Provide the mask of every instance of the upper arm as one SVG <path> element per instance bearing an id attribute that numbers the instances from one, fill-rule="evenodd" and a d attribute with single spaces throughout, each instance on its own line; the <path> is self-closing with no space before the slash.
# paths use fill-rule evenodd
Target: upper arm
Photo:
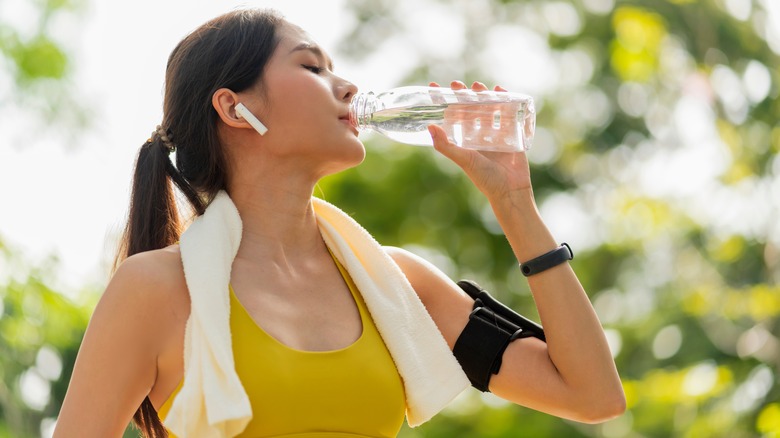
<path id="1" fill-rule="evenodd" d="M 177 284 L 175 267 L 169 254 L 143 253 L 129 258 L 119 267 L 96 306 L 81 344 L 65 399 L 58 419 L 55 436 L 120 436 L 155 382 L 157 370 L 157 357 L 166 341 L 165 334 L 171 332 L 165 327 L 170 311 L 170 298 L 166 292 Z"/>
<path id="2" fill-rule="evenodd" d="M 562 379 L 549 356 L 544 342 L 535 338 L 523 338 L 510 343 L 503 355 L 502 365 L 498 374 L 492 377 L 489 386 L 490 391 L 496 395 L 512 402 L 544 412 L 567 418 L 577 418 L 576 409 L 570 402 L 573 398 L 570 390 Z M 429 262 L 403 249 L 388 247 L 385 249 L 402 270 L 407 277 L 439 329 L 442 333 L 451 350 L 468 321 L 474 302 L 457 284 Z"/>

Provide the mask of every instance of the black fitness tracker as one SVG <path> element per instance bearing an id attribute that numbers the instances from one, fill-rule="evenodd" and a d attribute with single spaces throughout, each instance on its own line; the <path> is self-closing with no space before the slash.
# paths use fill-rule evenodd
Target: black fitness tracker
<path id="1" fill-rule="evenodd" d="M 564 242 L 560 246 L 553 250 L 533 259 L 520 264 L 522 274 L 527 277 L 544 271 L 567 261 L 573 259 L 574 255 L 569 245 Z"/>

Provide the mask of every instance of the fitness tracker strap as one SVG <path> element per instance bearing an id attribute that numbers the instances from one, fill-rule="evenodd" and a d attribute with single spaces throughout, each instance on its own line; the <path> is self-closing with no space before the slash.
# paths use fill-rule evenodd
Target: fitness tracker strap
<path id="1" fill-rule="evenodd" d="M 560 246 L 553 250 L 533 259 L 520 264 L 522 274 L 527 277 L 544 271 L 567 261 L 572 260 L 574 256 L 572 251 L 568 244 L 564 242 Z"/>

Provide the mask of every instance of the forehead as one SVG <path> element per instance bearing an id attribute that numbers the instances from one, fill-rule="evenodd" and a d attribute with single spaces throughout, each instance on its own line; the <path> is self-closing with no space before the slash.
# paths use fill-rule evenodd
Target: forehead
<path id="1" fill-rule="evenodd" d="M 279 48 L 284 49 L 288 52 L 303 43 L 307 43 L 315 48 L 317 44 L 311 35 L 297 25 L 287 22 L 283 22 L 277 30 L 277 35 L 279 39 Z"/>
<path id="2" fill-rule="evenodd" d="M 285 22 L 280 25 L 277 31 L 279 42 L 276 52 L 273 56 L 288 56 L 300 51 L 309 51 L 321 58 L 332 67 L 332 61 L 325 50 L 321 48 L 310 34 L 298 26 L 289 22 Z"/>

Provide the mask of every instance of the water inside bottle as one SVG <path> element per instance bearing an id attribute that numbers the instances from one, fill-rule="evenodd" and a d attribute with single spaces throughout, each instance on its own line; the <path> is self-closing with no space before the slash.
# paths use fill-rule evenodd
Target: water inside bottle
<path id="1" fill-rule="evenodd" d="M 431 146 L 432 140 L 427 128 L 431 123 L 443 127 L 450 140 L 457 145 L 479 150 L 500 151 L 519 151 L 528 149 L 533 136 L 535 118 L 532 109 L 521 102 L 501 102 L 484 105 L 469 103 L 454 103 L 434 105 L 424 105 L 380 110 L 373 113 L 368 124 L 371 128 L 396 141 L 414 145 Z"/>

